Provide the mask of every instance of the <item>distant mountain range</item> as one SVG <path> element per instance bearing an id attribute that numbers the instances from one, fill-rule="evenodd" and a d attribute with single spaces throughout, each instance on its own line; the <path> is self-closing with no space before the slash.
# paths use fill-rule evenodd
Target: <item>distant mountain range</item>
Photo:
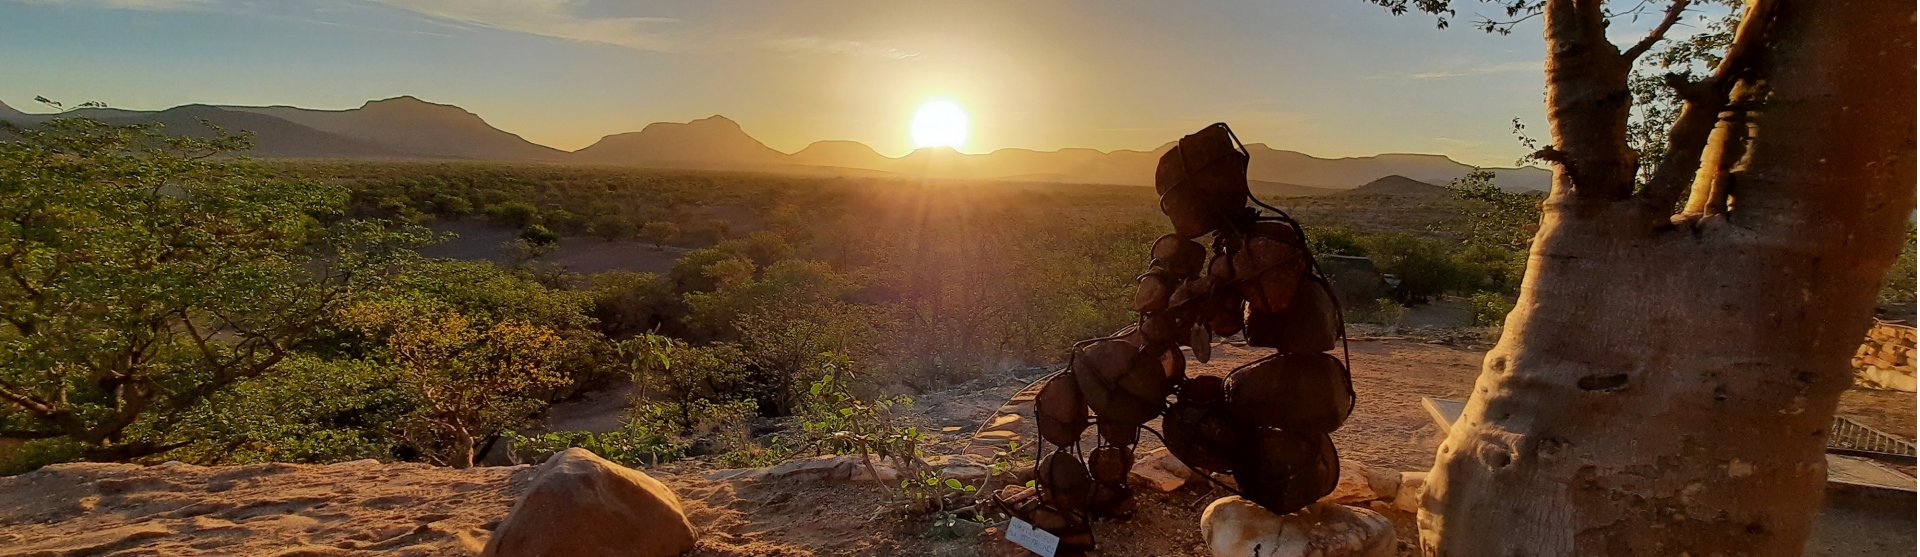
<path id="1" fill-rule="evenodd" d="M 154 112 L 91 107 L 65 113 L 119 124 L 158 123 L 171 133 L 208 136 L 214 131 L 201 123 L 254 134 L 253 156 L 284 158 L 473 160 L 741 170 L 819 174 L 893 175 L 947 179 L 998 179 L 1050 182 L 1150 185 L 1158 158 L 1173 145 L 1172 141 L 1151 151 L 1074 149 L 1043 151 L 1008 148 L 985 154 L 966 154 L 945 148 L 922 148 L 901 157 L 888 157 L 857 141 L 818 141 L 790 155 L 771 148 L 746 133 L 736 122 L 718 115 L 682 123 L 653 123 L 639 131 L 609 135 L 573 153 L 540 145 L 490 125 L 479 116 L 459 107 L 404 96 L 368 102 L 353 110 L 319 110 L 285 106 L 270 107 L 187 105 Z M 1256 144 L 1245 146 L 1250 154 L 1249 177 L 1256 192 L 1280 196 L 1324 195 L 1354 189 L 1390 175 L 1425 185 L 1448 183 L 1475 168 L 1438 154 L 1394 154 L 1328 159 Z M 1512 190 L 1545 190 L 1551 173 L 1536 167 L 1494 168 L 1496 185 Z M 23 113 L 0 102 L 0 120 L 31 126 L 60 115 Z"/>

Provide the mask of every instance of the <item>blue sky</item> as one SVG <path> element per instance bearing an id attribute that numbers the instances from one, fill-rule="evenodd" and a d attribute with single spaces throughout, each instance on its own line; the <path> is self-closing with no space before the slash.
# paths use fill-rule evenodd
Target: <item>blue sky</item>
<path id="1" fill-rule="evenodd" d="M 1363 0 L 861 1 L 351 0 L 0 0 L 0 99 L 21 110 L 36 111 L 35 94 L 71 102 L 97 99 L 119 108 L 156 109 L 189 103 L 286 105 L 350 109 L 369 99 L 406 95 L 463 106 L 497 126 L 541 143 L 570 150 L 651 123 L 725 114 L 774 148 L 790 152 L 820 139 L 858 139 L 890 155 L 909 150 L 908 119 L 927 98 L 950 98 L 968 111 L 974 127 L 964 151 L 983 152 L 999 148 L 1151 148 L 1213 121 L 1228 121 L 1247 140 L 1322 156 L 1351 156 L 1390 152 L 1445 153 L 1472 164 L 1507 165 L 1524 152 L 1511 135 L 1513 117 L 1544 136 L 1538 21 L 1523 24 L 1507 37 L 1467 29 L 1476 9 L 1495 15 L 1495 6 L 1466 3 L 1452 30 L 1437 30 L 1427 15 L 1393 16 Z M 1615 22 L 1621 43 L 1652 23 L 1644 18 Z"/>

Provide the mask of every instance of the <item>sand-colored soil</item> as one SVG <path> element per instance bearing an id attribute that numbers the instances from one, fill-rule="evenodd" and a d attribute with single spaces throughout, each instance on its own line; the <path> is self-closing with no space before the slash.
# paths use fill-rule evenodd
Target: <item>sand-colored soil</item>
<path id="1" fill-rule="evenodd" d="M 170 465 L 71 464 L 51 466 L 26 474 L 0 479 L 0 556 L 118 555 L 259 555 L 318 557 L 340 555 L 462 555 L 477 552 L 529 477 L 526 466 L 456 470 L 417 464 L 385 464 L 363 461 L 330 465 L 267 464 L 229 467 Z"/>
<path id="2" fill-rule="evenodd" d="M 331 465 L 263 465 L 221 467 L 70 464 L 0 480 L 0 555 L 470 555 L 480 548 L 528 482 L 526 466 L 453 470 L 422 465 L 357 462 Z M 694 555 L 732 557 L 838 555 L 1021 555 L 993 532 L 964 522 L 951 529 L 935 528 L 926 517 L 901 515 L 891 498 L 874 484 L 838 484 L 793 480 L 734 482 L 705 480 L 713 465 L 694 459 L 646 470 L 679 493 L 704 537 Z M 1353 370 L 1359 402 L 1351 420 L 1334 437 L 1344 459 L 1387 469 L 1423 470 L 1429 466 L 1439 433 L 1416 403 L 1421 396 L 1465 397 L 1480 363 L 1481 349 L 1397 339 L 1352 343 Z M 1133 520 L 1098 522 L 1095 532 L 1107 556 L 1203 556 L 1197 525 L 1200 510 L 1223 494 L 1201 485 L 1166 494 L 1142 493 Z M 976 429 L 1012 395 L 1049 370 L 1037 368 L 1012 371 L 921 396 L 906 417 L 933 436 L 932 452 L 955 453 L 967 446 Z M 1823 513 L 1809 555 L 1910 555 L 1915 548 L 1912 511 L 1849 507 Z M 1844 396 L 1841 412 L 1892 434 L 1913 435 L 1914 396 L 1909 393 L 1855 390 Z M 1222 346 L 1211 364 L 1190 368 L 1197 373 L 1222 373 L 1259 355 L 1253 350 Z M 1390 513 L 1400 531 L 1403 555 L 1414 555 L 1411 515 Z M 569 420 L 593 421 L 593 416 L 569 414 Z"/>

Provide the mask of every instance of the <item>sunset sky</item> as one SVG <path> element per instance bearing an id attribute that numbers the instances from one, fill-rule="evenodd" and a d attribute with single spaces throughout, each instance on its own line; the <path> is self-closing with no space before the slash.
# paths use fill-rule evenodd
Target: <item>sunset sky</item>
<path id="1" fill-rule="evenodd" d="M 0 99 L 20 110 L 38 111 L 35 94 L 73 102 L 98 99 L 118 108 L 157 109 L 188 103 L 354 108 L 369 99 L 407 95 L 468 108 L 497 126 L 554 147 L 575 150 L 611 133 L 637 130 L 648 123 L 725 114 L 773 148 L 791 152 L 817 139 L 858 139 L 891 156 L 910 150 L 909 120 L 926 99 L 947 98 L 964 109 L 972 127 L 961 150 L 980 153 L 999 148 L 1151 148 L 1214 121 L 1228 121 L 1244 139 L 1324 157 L 1394 152 L 1445 153 L 1472 164 L 1510 165 L 1523 151 L 1510 132 L 1515 116 L 1543 137 L 1539 24 L 1530 21 L 1503 38 L 1467 28 L 1475 14 L 1464 9 L 1452 30 L 1437 30 L 1427 15 L 1393 16 L 1363 0 L 1049 1 L 739 1 L 661 2 L 582 0 L 0 0 Z M 1627 42 L 1652 21 L 1616 21 L 1616 41 Z M 1495 14 L 1494 6 L 1463 1 L 1462 7 Z"/>

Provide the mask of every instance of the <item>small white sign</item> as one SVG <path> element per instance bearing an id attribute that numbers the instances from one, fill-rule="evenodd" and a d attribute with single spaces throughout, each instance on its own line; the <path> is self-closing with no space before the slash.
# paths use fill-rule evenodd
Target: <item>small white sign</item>
<path id="1" fill-rule="evenodd" d="M 1059 536 L 1037 528 L 1018 518 L 1012 518 L 1006 531 L 1006 539 L 1042 557 L 1054 557 L 1060 541 Z"/>

